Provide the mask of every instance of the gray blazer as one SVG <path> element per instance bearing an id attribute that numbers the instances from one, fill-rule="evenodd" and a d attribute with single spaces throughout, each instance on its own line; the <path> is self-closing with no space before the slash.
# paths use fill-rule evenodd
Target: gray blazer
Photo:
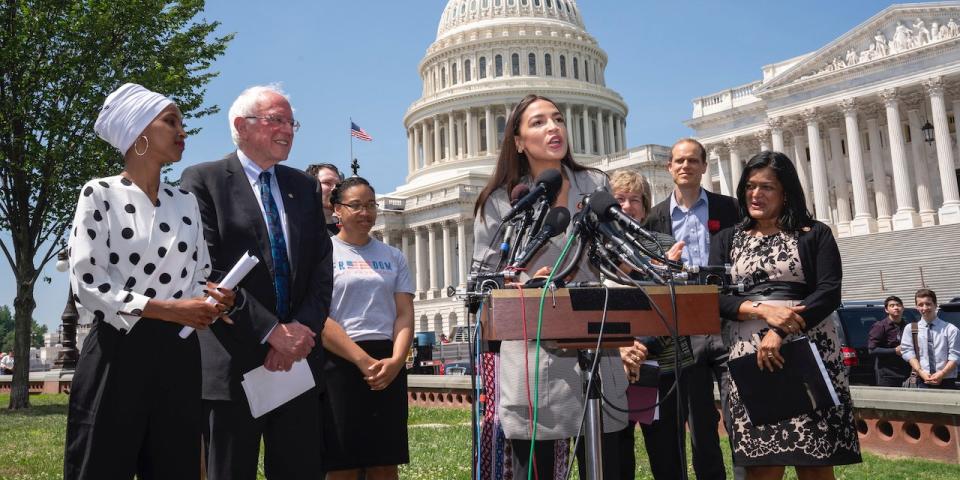
<path id="1" fill-rule="evenodd" d="M 541 342 L 539 373 L 539 407 L 537 429 L 537 440 L 553 440 L 574 437 L 578 432 L 584 403 L 581 374 L 577 359 L 577 351 L 557 347 L 551 342 Z M 534 342 L 504 341 L 501 345 L 497 375 L 498 381 L 497 410 L 506 439 L 530 439 L 528 408 L 524 374 L 525 352 L 531 367 L 528 373 L 531 384 L 536 375 L 535 364 L 536 347 Z M 488 246 L 504 215 L 510 208 L 508 194 L 504 186 L 493 192 L 485 202 L 483 218 L 474 222 L 474 262 L 482 262 L 490 269 L 495 268 L 500 252 Z M 619 408 L 627 408 L 626 391 L 628 384 L 619 353 L 616 349 L 607 349 L 600 355 L 599 366 L 604 396 Z M 564 166 L 565 174 L 570 181 L 567 209 L 574 214 L 582 197 L 593 192 L 599 187 L 610 188 L 605 174 L 593 171 L 572 172 Z M 528 269 L 532 272 L 544 266 L 553 266 L 567 240 L 567 235 L 553 237 L 530 261 Z M 604 432 L 621 431 L 627 424 L 627 415 L 604 404 L 603 411 Z M 576 271 L 574 281 L 596 281 L 600 276 L 586 258 L 582 258 Z M 572 222 L 566 234 L 573 228 Z"/>

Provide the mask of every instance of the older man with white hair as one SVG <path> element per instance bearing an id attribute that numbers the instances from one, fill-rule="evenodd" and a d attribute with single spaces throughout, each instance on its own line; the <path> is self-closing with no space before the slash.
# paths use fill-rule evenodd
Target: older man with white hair
<path id="1" fill-rule="evenodd" d="M 185 169 L 181 186 L 197 196 L 213 269 L 226 271 L 247 251 L 261 260 L 241 283 L 233 325 L 218 322 L 200 336 L 203 368 L 204 436 L 207 472 L 209 479 L 255 480 L 261 439 L 265 446 L 265 474 L 270 479 L 316 478 L 321 468 L 319 392 L 317 386 L 258 418 L 253 418 L 241 381 L 244 374 L 263 365 L 269 370 L 288 371 L 294 362 L 306 358 L 318 385 L 322 385 L 319 337 L 323 329 L 339 329 L 335 323 L 326 321 L 332 288 L 331 243 L 324 229 L 323 201 L 317 181 L 302 171 L 280 164 L 288 158 L 299 123 L 295 120 L 288 98 L 277 85 L 252 87 L 242 92 L 229 110 L 229 121 L 236 150 L 222 159 Z"/>

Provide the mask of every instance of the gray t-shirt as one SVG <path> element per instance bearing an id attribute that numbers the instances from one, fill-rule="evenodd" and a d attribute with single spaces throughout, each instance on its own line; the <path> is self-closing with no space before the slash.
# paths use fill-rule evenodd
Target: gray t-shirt
<path id="1" fill-rule="evenodd" d="M 330 312 L 330 317 L 343 327 L 349 337 L 355 341 L 393 339 L 395 321 L 397 317 L 394 293 L 414 293 L 413 283 L 405 257 L 400 251 L 373 238 L 364 246 L 352 245 L 332 236 L 334 281 Z"/>

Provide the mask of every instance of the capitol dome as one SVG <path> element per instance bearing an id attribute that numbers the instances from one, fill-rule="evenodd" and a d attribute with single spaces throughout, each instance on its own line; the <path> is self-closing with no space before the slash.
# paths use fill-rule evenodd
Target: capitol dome
<path id="1" fill-rule="evenodd" d="M 462 183 L 466 177 L 481 185 L 492 171 L 503 136 L 504 125 L 513 106 L 527 94 L 536 93 L 553 99 L 567 118 L 571 147 L 578 161 L 589 163 L 599 157 L 626 149 L 625 128 L 627 108 L 621 96 L 605 84 L 606 54 L 586 30 L 576 2 L 572 0 L 450 0 L 441 15 L 435 40 L 428 48 L 418 68 L 422 83 L 422 96 L 407 109 L 403 122 L 408 134 L 408 180 L 396 193 L 419 193 L 444 184 Z"/>

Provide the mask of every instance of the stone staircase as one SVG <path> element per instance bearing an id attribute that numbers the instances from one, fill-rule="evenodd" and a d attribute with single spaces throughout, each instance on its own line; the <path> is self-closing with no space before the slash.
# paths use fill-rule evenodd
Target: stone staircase
<path id="1" fill-rule="evenodd" d="M 843 300 L 868 300 L 883 299 L 890 295 L 900 296 L 908 306 L 913 306 L 913 297 L 916 290 L 925 287 L 937 292 L 939 302 L 945 302 L 960 295 L 960 224 L 952 224 L 837 239 L 843 264 Z"/>

